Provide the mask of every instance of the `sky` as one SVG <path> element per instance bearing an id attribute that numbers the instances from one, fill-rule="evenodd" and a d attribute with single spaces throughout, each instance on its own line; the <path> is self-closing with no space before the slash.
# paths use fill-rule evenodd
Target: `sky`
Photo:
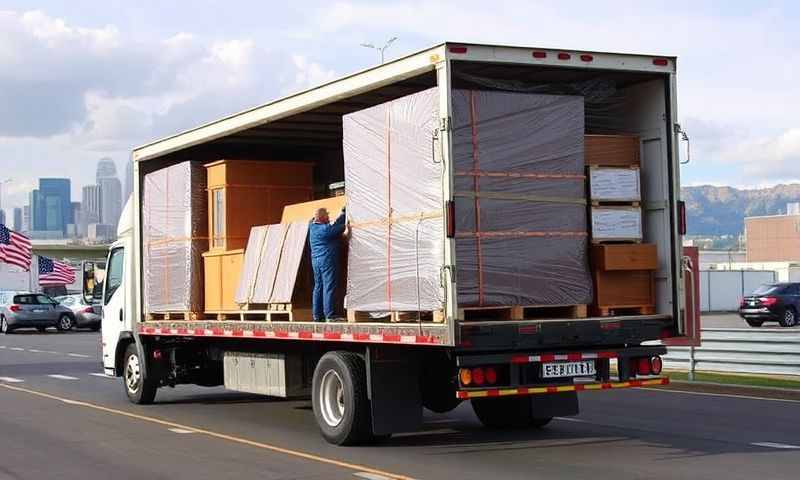
<path id="1" fill-rule="evenodd" d="M 761 1 L 539 2 L 533 0 L 457 1 L 321 1 L 285 2 L 225 0 L 159 1 L 80 0 L 27 2 L 0 0 L 0 181 L 12 177 L 3 194 L 3 207 L 22 206 L 38 177 L 72 177 L 73 199 L 80 199 L 80 186 L 93 182 L 97 159 L 111 156 L 121 174 L 133 147 L 375 64 L 377 52 L 358 46 L 364 42 L 380 43 L 393 35 L 399 38 L 387 51 L 387 60 L 448 40 L 454 41 L 670 55 L 678 56 L 678 120 L 691 138 L 691 161 L 681 171 L 683 185 L 714 184 L 749 188 L 800 181 L 800 53 L 800 2 Z"/>

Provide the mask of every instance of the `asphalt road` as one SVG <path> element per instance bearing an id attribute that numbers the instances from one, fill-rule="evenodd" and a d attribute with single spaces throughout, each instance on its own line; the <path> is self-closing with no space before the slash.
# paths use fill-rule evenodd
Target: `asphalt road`
<path id="1" fill-rule="evenodd" d="M 0 336 L 0 479 L 154 479 L 346 479 L 369 478 L 478 479 L 590 478 L 594 480 L 637 478 L 750 479 L 795 478 L 800 470 L 800 429 L 796 426 L 800 402 L 639 389 L 581 394 L 582 414 L 573 418 L 555 420 L 543 430 L 519 431 L 492 431 L 481 428 L 467 403 L 447 415 L 427 414 L 423 432 L 396 436 L 381 446 L 350 448 L 329 446 L 319 436 L 308 402 L 277 400 L 232 392 L 219 388 L 182 387 L 160 390 L 155 405 L 145 407 L 128 404 L 120 380 L 99 376 L 98 333 L 22 334 Z"/>
<path id="2" fill-rule="evenodd" d="M 743 328 L 747 329 L 751 328 L 745 322 L 737 313 L 704 313 L 701 318 L 701 324 L 702 328 Z M 776 322 L 768 322 L 763 325 L 763 328 L 775 328 L 784 329 Z M 790 328 L 794 330 L 800 330 L 800 323 L 797 326 Z"/>

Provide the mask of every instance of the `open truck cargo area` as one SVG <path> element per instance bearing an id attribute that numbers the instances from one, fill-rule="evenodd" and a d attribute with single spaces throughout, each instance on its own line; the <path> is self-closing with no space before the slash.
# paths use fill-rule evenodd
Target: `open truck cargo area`
<path id="1" fill-rule="evenodd" d="M 322 435 L 331 443 L 356 443 L 419 426 L 422 407 L 444 412 L 469 399 L 482 423 L 493 426 L 542 426 L 553 416 L 578 413 L 577 391 L 659 385 L 663 346 L 643 346 L 644 342 L 683 337 L 686 323 L 675 111 L 676 58 L 653 56 L 446 43 L 135 149 L 133 155 L 135 180 L 129 235 L 110 251 L 109 262 L 126 250 L 121 325 L 111 332 L 104 356 L 106 370 L 124 376 L 129 397 L 141 403 L 152 401 L 158 387 L 183 383 L 207 384 L 273 395 L 310 394 Z M 348 322 L 313 322 L 309 315 L 310 287 L 305 218 L 286 218 L 288 212 L 310 212 L 297 203 L 312 200 L 330 206 L 346 204 L 351 232 L 342 255 L 340 284 Z M 180 200 L 155 202 L 173 210 L 153 221 L 150 197 L 159 177 L 175 169 L 198 173 L 205 165 L 208 179 L 182 178 Z M 168 305 L 172 288 L 185 309 L 158 310 L 149 299 Z M 153 271 L 145 260 L 162 251 L 173 261 Z M 344 181 L 344 201 L 325 188 Z M 165 233 L 153 241 L 152 224 Z"/>

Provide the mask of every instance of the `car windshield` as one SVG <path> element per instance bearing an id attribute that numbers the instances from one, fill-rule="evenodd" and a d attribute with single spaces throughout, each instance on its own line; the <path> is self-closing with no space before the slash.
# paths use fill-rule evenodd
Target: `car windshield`
<path id="1" fill-rule="evenodd" d="M 766 284 L 760 286 L 753 291 L 752 295 L 765 295 L 778 293 L 782 285 L 774 285 Z"/>

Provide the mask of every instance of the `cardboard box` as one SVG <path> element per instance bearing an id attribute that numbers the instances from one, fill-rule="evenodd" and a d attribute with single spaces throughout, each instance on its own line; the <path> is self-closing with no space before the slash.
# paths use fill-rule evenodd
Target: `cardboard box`
<path id="1" fill-rule="evenodd" d="M 657 248 L 655 244 L 610 244 L 608 245 L 594 245 L 592 248 L 592 259 L 593 267 L 602 271 L 623 270 L 656 270 L 658 266 Z"/>
<path id="2" fill-rule="evenodd" d="M 625 207 L 591 207 L 591 215 L 592 241 L 599 241 L 632 240 L 637 241 L 642 239 L 642 215 L 640 207 Z"/>
<path id="3" fill-rule="evenodd" d="M 585 157 L 585 164 L 592 166 L 623 167 L 640 166 L 640 144 L 638 136 L 626 135 L 585 135 L 584 139 Z"/>
<path id="4" fill-rule="evenodd" d="M 641 198 L 640 183 L 640 172 L 638 168 L 624 168 L 590 167 L 589 173 L 590 196 L 592 201 L 599 202 L 639 202 Z"/>

